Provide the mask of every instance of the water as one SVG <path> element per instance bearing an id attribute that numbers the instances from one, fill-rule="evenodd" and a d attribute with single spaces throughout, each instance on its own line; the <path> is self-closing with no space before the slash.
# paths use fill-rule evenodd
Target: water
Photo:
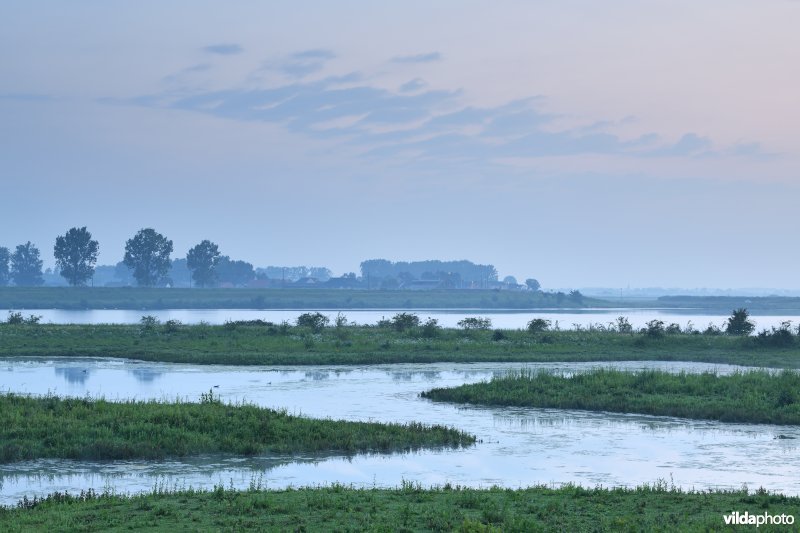
<path id="1" fill-rule="evenodd" d="M 787 494 L 800 494 L 800 427 L 721 423 L 648 416 L 530 408 L 481 408 L 432 403 L 417 397 L 421 390 L 489 379 L 493 374 L 524 367 L 573 372 L 607 366 L 629 370 L 648 369 L 731 372 L 736 366 L 695 363 L 645 362 L 512 364 L 494 363 L 456 364 L 404 364 L 366 367 L 239 367 L 182 365 L 96 359 L 18 358 L 0 362 L 0 391 L 116 399 L 196 399 L 211 388 L 226 401 L 246 401 L 313 417 L 370 421 L 403 422 L 417 421 L 451 425 L 475 434 L 482 442 L 464 450 L 436 450 L 404 454 L 343 456 L 274 455 L 250 458 L 210 456 L 164 461 L 118 461 L 106 462 L 46 460 L 0 465 L 0 504 L 12 504 L 24 496 L 43 495 L 56 490 L 111 489 L 121 492 L 150 491 L 154 486 L 210 488 L 216 483 L 245 489 L 253 482 L 271 488 L 342 483 L 365 487 L 395 487 L 407 479 L 427 486 L 448 483 L 477 487 L 497 485 L 514 488 L 540 484 L 580 483 L 585 486 L 632 486 L 664 479 L 686 489 L 762 487 Z M 798 439 L 775 439 L 780 434 Z"/>
<path id="2" fill-rule="evenodd" d="M 683 329 L 690 321 L 696 329 L 704 329 L 711 323 L 722 327 L 729 315 L 698 313 L 694 310 L 678 309 L 642 309 L 621 308 L 617 309 L 577 309 L 530 311 L 506 310 L 390 310 L 344 310 L 340 312 L 350 321 L 360 325 L 375 324 L 382 318 L 390 318 L 399 312 L 414 312 L 424 320 L 429 317 L 437 319 L 440 325 L 446 327 L 457 327 L 457 322 L 468 316 L 490 317 L 494 328 L 511 329 L 522 329 L 532 318 L 543 318 L 563 329 L 573 329 L 576 324 L 583 328 L 598 324 L 606 326 L 620 316 L 628 317 L 633 327 L 642 329 L 649 320 L 658 319 L 667 323 L 678 323 Z M 32 314 L 41 316 L 44 323 L 67 324 L 71 323 L 86 324 L 114 323 L 119 324 L 137 324 L 143 315 L 151 315 L 162 321 L 174 319 L 187 324 L 195 324 L 202 321 L 212 324 L 222 324 L 229 320 L 246 320 L 261 319 L 277 323 L 284 321 L 294 323 L 299 314 L 315 310 L 231 310 L 225 309 L 115 310 L 79 310 L 33 309 L 22 312 L 26 316 Z M 786 320 L 796 325 L 800 322 L 800 315 L 761 315 L 752 317 L 758 330 L 778 326 Z M 338 311 L 321 311 L 334 322 Z M 0 319 L 4 319 L 9 310 L 0 310 Z"/>

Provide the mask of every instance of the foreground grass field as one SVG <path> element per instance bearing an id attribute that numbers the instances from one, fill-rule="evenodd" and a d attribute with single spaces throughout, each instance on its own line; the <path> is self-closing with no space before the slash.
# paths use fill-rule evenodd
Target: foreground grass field
<path id="1" fill-rule="evenodd" d="M 356 489 L 339 486 L 281 491 L 231 491 L 220 487 L 211 491 L 158 492 L 133 497 L 87 494 L 75 497 L 57 493 L 43 500 L 22 502 L 16 509 L 0 509 L 0 530 L 14 532 L 37 530 L 60 531 L 307 531 L 379 531 L 383 532 L 448 531 L 480 532 L 487 531 L 740 531 L 742 526 L 726 526 L 724 516 L 734 512 L 791 516 L 793 521 L 800 520 L 800 498 L 748 491 L 683 492 L 659 483 L 634 489 L 585 489 L 573 486 L 556 489 L 541 487 L 518 490 L 495 489 L 479 490 L 446 487 L 427 491 L 408 483 L 397 489 Z M 757 531 L 793 531 L 792 525 L 762 525 Z"/>
<path id="2" fill-rule="evenodd" d="M 236 309 L 415 309 L 454 308 L 514 309 L 565 307 L 593 307 L 612 304 L 592 298 L 573 299 L 562 295 L 529 291 L 502 291 L 473 289 L 416 291 L 410 290 L 307 289 L 301 288 L 269 289 L 223 289 L 148 288 L 36 287 L 0 287 L 0 309 Z"/>
<path id="3" fill-rule="evenodd" d="M 367 364 L 446 362 L 490 362 L 605 361 L 642 360 L 690 361 L 790 368 L 800 368 L 800 343 L 795 335 L 787 333 L 785 344 L 773 345 L 756 338 L 745 338 L 721 335 L 666 335 L 656 338 L 647 335 L 599 331 L 552 331 L 534 334 L 527 331 L 440 329 L 427 332 L 421 326 L 398 332 L 390 327 L 358 326 L 328 327 L 317 329 L 284 325 L 231 323 L 223 326 L 162 324 L 138 325 L 98 325 L 0 324 L 0 357 L 29 356 L 67 357 L 112 357 L 178 363 L 248 365 Z"/>
<path id="4" fill-rule="evenodd" d="M 341 453 L 406 451 L 424 448 L 465 446 L 475 442 L 475 438 L 459 431 L 441 426 L 369 423 L 310 419 L 249 405 L 230 405 L 221 403 L 210 393 L 202 395 L 201 403 L 132 402 L 109 402 L 101 400 L 61 399 L 56 397 L 34 398 L 10 394 L 0 395 L 0 463 L 42 458 L 95 459 L 152 459 L 208 453 L 226 453 L 249 455 L 267 452 L 290 453 L 317 452 L 337 452 Z"/>
<path id="5" fill-rule="evenodd" d="M 485 405 L 557 408 L 659 415 L 730 422 L 763 423 L 789 425 L 800 424 L 800 373 L 786 370 L 776 374 L 765 371 L 738 372 L 730 375 L 673 373 L 658 371 L 627 372 L 614 370 L 600 369 L 567 377 L 547 372 L 520 371 L 497 377 L 488 382 L 436 389 L 421 394 L 430 400 Z"/>

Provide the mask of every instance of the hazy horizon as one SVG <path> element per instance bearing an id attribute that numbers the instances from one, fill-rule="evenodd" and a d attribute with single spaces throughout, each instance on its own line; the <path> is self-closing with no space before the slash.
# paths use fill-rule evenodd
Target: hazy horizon
<path id="1" fill-rule="evenodd" d="M 790 66 L 800 63 L 800 2 L 787 0 L 636 3 L 630 0 L 602 5 L 585 0 L 562 2 L 406 2 L 392 6 L 358 1 L 244 2 L 233 5 L 208 1 L 102 3 L 90 1 L 33 3 L 11 0 L 0 5 L 0 208 L 5 216 L 0 245 L 10 248 L 30 240 L 41 249 L 45 267 L 52 267 L 54 239 L 74 226 L 86 226 L 100 243 L 99 265 L 121 261 L 126 239 L 150 226 L 174 241 L 174 259 L 205 238 L 218 243 L 223 254 L 255 264 L 327 266 L 337 273 L 356 272 L 362 260 L 467 260 L 494 264 L 501 276 L 534 277 L 545 287 L 619 287 L 800 288 L 797 272 L 800 254 L 792 229 L 799 227 L 800 170 L 800 73 Z"/>

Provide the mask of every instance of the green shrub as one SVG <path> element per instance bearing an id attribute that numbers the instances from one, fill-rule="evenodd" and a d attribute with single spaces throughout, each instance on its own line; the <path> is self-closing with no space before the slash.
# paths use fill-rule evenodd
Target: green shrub
<path id="1" fill-rule="evenodd" d="M 549 330 L 551 323 L 550 321 L 545 319 L 539 318 L 535 318 L 527 323 L 527 330 L 532 333 L 544 332 Z"/>
<path id="2" fill-rule="evenodd" d="M 307 327 L 315 332 L 319 332 L 327 326 L 329 322 L 329 318 L 321 313 L 317 312 L 312 313 L 304 313 L 298 316 L 296 320 L 296 325 L 299 327 Z"/>
<path id="3" fill-rule="evenodd" d="M 465 330 L 487 330 L 491 328 L 491 319 L 484 317 L 466 317 L 457 323 L 458 326 Z"/>

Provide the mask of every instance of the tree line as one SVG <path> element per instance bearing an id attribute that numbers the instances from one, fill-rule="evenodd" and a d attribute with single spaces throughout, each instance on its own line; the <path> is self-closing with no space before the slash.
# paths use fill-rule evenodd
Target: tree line
<path id="1" fill-rule="evenodd" d="M 185 286 L 208 287 L 223 285 L 242 286 L 254 283 L 260 286 L 288 283 L 306 287 L 399 289 L 404 288 L 495 288 L 539 290 L 540 284 L 534 279 L 527 279 L 524 286 L 518 285 L 515 278 L 508 276 L 500 283 L 494 265 L 480 265 L 467 261 L 428 261 L 396 262 L 380 259 L 367 260 L 361 263 L 362 278 L 351 272 L 335 279 L 328 268 L 320 267 L 269 267 L 255 269 L 252 264 L 222 255 L 216 243 L 204 240 L 189 249 L 184 257 L 171 259 L 174 250 L 173 241 L 151 228 L 143 228 L 126 241 L 124 259 L 114 266 L 96 265 L 100 246 L 86 227 L 74 227 L 56 238 L 53 250 L 57 272 L 71 286 L 84 286 L 93 281 L 96 273 L 100 278 L 117 280 L 107 283 L 136 284 L 143 287 L 172 286 L 177 282 Z M 39 248 L 29 241 L 12 251 L 0 246 L 0 285 L 35 286 L 43 285 L 47 275 L 49 284 L 53 283 L 51 271 L 43 272 Z"/>
<path id="2" fill-rule="evenodd" d="M 151 228 L 140 229 L 131 239 L 126 241 L 124 258 L 122 264 L 128 269 L 139 286 L 150 287 L 163 284 L 172 266 L 170 257 L 174 250 L 172 241 Z M 53 252 L 60 275 L 72 286 L 85 286 L 94 274 L 100 244 L 85 227 L 75 228 L 56 238 Z M 195 284 L 200 287 L 211 287 L 217 282 L 220 267 L 233 279 L 255 278 L 252 264 L 234 260 L 221 254 L 217 245 L 208 240 L 204 240 L 187 251 L 185 262 Z M 18 245 L 12 253 L 8 248 L 0 247 L 0 287 L 12 282 L 19 286 L 38 286 L 44 283 L 40 250 L 29 241 Z"/>

